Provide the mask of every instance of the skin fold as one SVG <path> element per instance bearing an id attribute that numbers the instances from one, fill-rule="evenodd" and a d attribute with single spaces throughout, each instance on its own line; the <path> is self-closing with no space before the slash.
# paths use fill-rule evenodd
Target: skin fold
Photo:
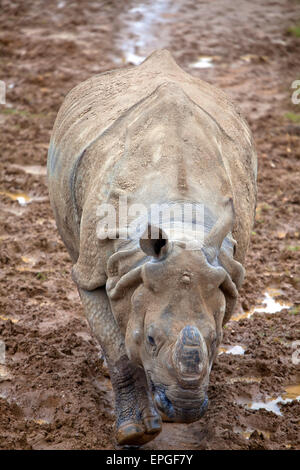
<path id="1" fill-rule="evenodd" d="M 80 84 L 67 95 L 55 122 L 48 155 L 48 178 L 50 199 L 59 232 L 73 261 L 72 276 L 77 286 L 88 322 L 106 357 L 115 394 L 116 438 L 119 445 L 141 445 L 153 439 L 161 430 L 162 421 L 191 422 L 200 419 L 208 405 L 207 393 L 210 373 L 222 336 L 222 326 L 230 319 L 244 276 L 243 266 L 253 223 L 256 199 L 256 154 L 250 131 L 246 123 L 223 93 L 210 85 L 185 73 L 175 62 L 168 51 L 157 51 L 139 66 L 112 71 L 94 77 Z M 173 217 L 174 231 L 162 220 L 159 224 L 151 218 L 151 204 L 171 208 L 189 203 L 203 208 L 203 220 L 197 223 L 204 237 L 197 239 L 194 230 L 196 222 L 186 231 L 178 215 Z M 99 239 L 99 223 L 103 220 L 98 208 L 103 202 L 114 207 L 117 218 L 116 238 Z M 128 226 L 141 220 L 139 214 L 130 209 L 133 204 L 142 204 L 146 210 L 142 232 L 134 232 L 123 238 Z M 120 200 L 123 196 L 128 202 L 126 224 L 120 216 Z"/>

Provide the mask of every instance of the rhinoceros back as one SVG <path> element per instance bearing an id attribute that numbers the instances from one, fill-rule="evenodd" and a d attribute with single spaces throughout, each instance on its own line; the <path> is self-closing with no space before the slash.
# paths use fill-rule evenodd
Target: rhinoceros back
<path id="1" fill-rule="evenodd" d="M 230 151 L 223 158 L 225 167 L 228 172 L 230 183 L 234 188 L 233 195 L 236 214 L 235 237 L 238 241 L 237 258 L 242 261 L 247 248 L 251 229 L 256 198 L 255 184 L 257 167 L 255 150 L 250 131 L 246 123 L 222 91 L 201 80 L 186 73 L 178 66 L 168 51 L 162 50 L 154 53 L 139 66 L 115 70 L 95 76 L 78 85 L 69 93 L 60 109 L 55 122 L 48 155 L 48 174 L 50 198 L 60 233 L 75 263 L 79 255 L 80 227 L 81 220 L 75 198 L 75 183 L 77 170 L 87 151 L 104 136 L 109 132 L 113 132 L 117 122 L 125 119 L 132 109 L 152 94 L 162 85 L 175 84 L 220 127 L 230 143 Z M 104 165 L 106 155 L 102 156 Z"/>

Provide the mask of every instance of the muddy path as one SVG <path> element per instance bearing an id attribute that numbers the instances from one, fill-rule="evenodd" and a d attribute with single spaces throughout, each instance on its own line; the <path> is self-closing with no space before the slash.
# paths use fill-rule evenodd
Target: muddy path
<path id="1" fill-rule="evenodd" d="M 211 375 L 209 412 L 199 421 L 190 425 L 165 424 L 161 435 L 145 448 L 155 449 L 300 449 L 300 373 L 295 342 L 300 340 L 300 275 L 299 271 L 300 233 L 300 124 L 296 122 L 300 107 L 291 103 L 291 83 L 300 77 L 299 38 L 287 31 L 300 20 L 300 4 L 297 0 L 267 1 L 239 1 L 239 10 L 231 0 L 207 1 L 82 1 L 2 1 L 0 23 L 0 79 L 6 83 L 6 105 L 0 105 L 1 141 L 0 176 L 0 449 L 112 449 L 114 420 L 111 387 L 100 349 L 90 334 L 76 291 L 70 277 L 70 260 L 58 236 L 49 204 L 45 171 L 47 150 L 54 119 L 66 93 L 79 82 L 94 74 L 125 65 L 138 63 L 155 48 L 167 47 L 185 70 L 224 89 L 238 104 L 253 130 L 259 156 L 258 201 L 256 221 L 246 266 L 247 275 L 234 319 L 225 327 L 223 344 Z"/>

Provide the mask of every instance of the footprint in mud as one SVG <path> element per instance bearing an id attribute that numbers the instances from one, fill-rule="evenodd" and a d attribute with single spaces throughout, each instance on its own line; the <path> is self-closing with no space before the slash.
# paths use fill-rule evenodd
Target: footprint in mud
<path id="1" fill-rule="evenodd" d="M 252 437 L 254 433 L 258 433 L 258 434 L 263 436 L 265 439 L 269 440 L 271 436 L 271 432 L 270 431 L 247 427 L 245 430 L 239 427 L 235 427 L 234 430 L 234 432 L 241 435 L 244 439 L 248 440 Z"/>
<path id="2" fill-rule="evenodd" d="M 159 450 L 163 449 L 172 450 L 190 450 L 197 449 L 205 435 L 205 431 L 201 432 L 201 428 L 199 431 L 199 423 L 197 423 L 197 432 L 193 429 L 193 424 L 163 423 L 162 431 L 154 440 L 147 444 L 143 446 L 143 449 L 152 450 Z"/>

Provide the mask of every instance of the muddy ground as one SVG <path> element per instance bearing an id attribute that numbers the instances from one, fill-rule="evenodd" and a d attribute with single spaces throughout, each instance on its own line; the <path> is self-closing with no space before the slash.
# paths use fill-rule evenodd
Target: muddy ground
<path id="1" fill-rule="evenodd" d="M 286 117 L 286 113 L 300 113 L 300 105 L 291 104 L 291 82 L 300 78 L 300 39 L 287 31 L 300 19 L 300 2 L 295 0 L 211 1 L 72 1 L 2 1 L 0 5 L 0 77 L 6 84 L 6 105 L 0 105 L 1 140 L 0 167 L 0 346 L 6 345 L 6 361 L 1 354 L 0 375 L 0 449 L 114 449 L 112 393 L 100 349 L 90 334 L 76 290 L 70 278 L 70 260 L 56 230 L 48 199 L 45 171 L 48 143 L 55 116 L 67 92 L 76 84 L 94 74 L 139 61 L 155 48 L 167 47 L 185 70 L 224 89 L 241 108 L 253 131 L 259 158 L 258 197 L 257 216 L 246 266 L 247 274 L 236 315 L 239 320 L 229 322 L 224 331 L 224 345 L 213 368 L 209 393 L 210 404 L 207 414 L 199 421 L 189 425 L 165 424 L 161 435 L 145 447 L 154 449 L 300 449 L 300 408 L 299 395 L 300 373 L 294 341 L 299 340 L 300 278 L 299 270 L 300 230 L 300 124 Z M 265 292 L 276 298 L 277 314 L 257 312 L 247 318 L 257 305 L 266 310 L 263 304 Z M 243 346 L 244 354 L 229 354 L 228 347 Z M 192 66 L 200 60 L 201 69 Z"/>

